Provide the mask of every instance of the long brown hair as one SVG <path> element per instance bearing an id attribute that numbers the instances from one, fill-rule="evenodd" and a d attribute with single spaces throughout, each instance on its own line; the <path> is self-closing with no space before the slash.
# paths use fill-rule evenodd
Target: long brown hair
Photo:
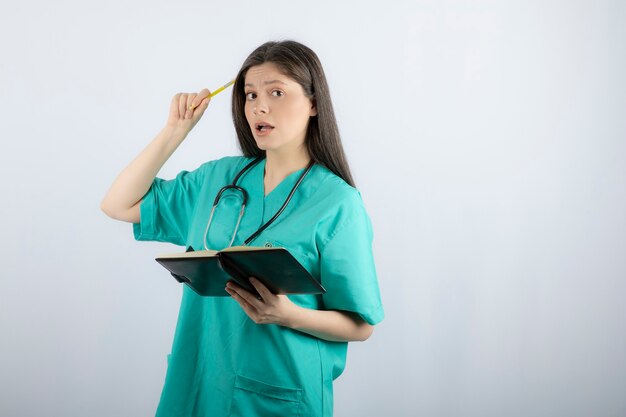
<path id="1" fill-rule="evenodd" d="M 244 155 L 250 157 L 264 156 L 265 151 L 258 148 L 255 141 L 245 115 L 244 109 L 245 103 L 245 94 L 244 87 L 246 74 L 250 67 L 270 62 L 276 65 L 284 74 L 300 84 L 305 94 L 316 105 L 317 115 L 309 118 L 305 142 L 310 156 L 314 162 L 323 165 L 353 187 L 355 186 L 343 149 L 326 78 L 321 64 L 315 52 L 306 46 L 294 41 L 288 40 L 277 42 L 267 42 L 255 49 L 244 62 L 236 78 L 232 96 L 232 116 L 240 147 Z"/>

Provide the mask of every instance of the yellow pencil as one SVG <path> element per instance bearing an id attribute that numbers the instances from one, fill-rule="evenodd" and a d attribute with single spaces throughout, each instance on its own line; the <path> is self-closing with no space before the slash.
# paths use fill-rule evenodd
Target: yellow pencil
<path id="1" fill-rule="evenodd" d="M 226 84 L 220 87 L 211 93 L 209 96 L 211 98 L 224 90 L 233 84 L 234 84 L 235 80 L 233 79 Z M 190 105 L 189 108 L 191 110 L 195 109 L 196 105 L 195 107 Z"/>
<path id="2" fill-rule="evenodd" d="M 234 84 L 235 80 L 234 79 L 229 82 L 221 87 L 217 89 L 210 94 L 210 97 L 212 97 L 216 95 L 233 84 Z"/>

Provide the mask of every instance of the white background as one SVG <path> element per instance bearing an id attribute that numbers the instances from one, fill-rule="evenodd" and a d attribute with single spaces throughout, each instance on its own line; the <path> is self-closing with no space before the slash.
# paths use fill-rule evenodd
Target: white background
<path id="1" fill-rule="evenodd" d="M 336 382 L 336 416 L 622 416 L 626 414 L 626 128 L 626 4 L 621 1 L 407 1 L 403 2 L 185 1 L 36 1 L 3 2 L 0 8 L 0 106 L 1 145 L 0 416 L 145 416 L 154 414 L 161 390 L 182 289 L 153 259 L 155 254 L 180 249 L 168 244 L 134 242 L 131 225 L 113 221 L 99 210 L 100 202 L 117 173 L 162 129 L 173 94 L 216 88 L 232 78 L 249 52 L 266 40 L 295 39 L 317 51 L 327 75 L 347 155 L 375 228 L 375 253 L 386 316 L 368 342 L 350 344 L 347 369 Z M 169 179 L 179 171 L 238 151 L 230 116 L 230 90 L 216 97 L 202 120 L 158 175 Z"/>

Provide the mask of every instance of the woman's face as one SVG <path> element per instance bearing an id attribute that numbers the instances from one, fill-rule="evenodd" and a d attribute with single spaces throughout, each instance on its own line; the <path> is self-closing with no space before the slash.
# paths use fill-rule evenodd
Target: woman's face
<path id="1" fill-rule="evenodd" d="M 257 66 L 250 67 L 246 74 L 244 90 L 246 95 L 245 106 L 245 114 L 257 145 L 260 149 L 270 152 L 278 152 L 283 153 L 297 150 L 304 144 L 309 118 L 318 114 L 311 100 L 305 96 L 301 85 L 292 79 L 280 72 L 276 65 L 268 62 Z"/>

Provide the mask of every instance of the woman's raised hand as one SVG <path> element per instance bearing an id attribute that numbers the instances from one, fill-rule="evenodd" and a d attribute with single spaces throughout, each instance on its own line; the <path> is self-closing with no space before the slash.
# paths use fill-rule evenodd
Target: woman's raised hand
<path id="1" fill-rule="evenodd" d="M 129 222 L 136 223 L 140 222 L 140 202 L 147 192 L 157 174 L 163 165 L 185 138 L 202 116 L 210 101 L 210 93 L 208 89 L 204 89 L 197 93 L 178 93 L 173 97 L 166 126 L 153 140 L 117 177 L 101 204 L 101 209 L 112 218 Z"/>
<path id="2" fill-rule="evenodd" d="M 172 128 L 185 135 L 190 132 L 200 119 L 206 110 L 211 99 L 209 90 L 205 88 L 198 93 L 177 93 L 172 99 L 166 127 Z"/>

